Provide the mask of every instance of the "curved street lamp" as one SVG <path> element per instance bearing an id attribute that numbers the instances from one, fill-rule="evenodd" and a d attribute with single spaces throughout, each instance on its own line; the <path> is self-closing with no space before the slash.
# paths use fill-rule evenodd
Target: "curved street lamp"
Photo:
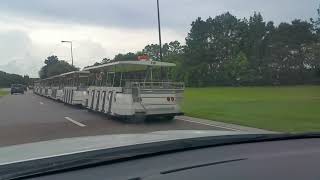
<path id="1" fill-rule="evenodd" d="M 61 43 L 70 43 L 71 47 L 71 53 L 72 67 L 73 65 L 73 48 L 72 41 L 61 41 Z"/>
<path id="2" fill-rule="evenodd" d="M 157 0 L 157 9 L 158 21 L 158 25 L 159 39 L 159 48 L 160 46 L 159 50 L 160 56 L 160 61 L 162 61 L 162 47 L 161 32 L 161 26 L 160 17 L 160 13 L 159 0 Z"/>

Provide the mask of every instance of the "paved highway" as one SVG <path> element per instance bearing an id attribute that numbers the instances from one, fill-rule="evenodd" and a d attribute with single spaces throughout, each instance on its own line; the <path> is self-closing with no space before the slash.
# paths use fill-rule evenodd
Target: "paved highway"
<path id="1" fill-rule="evenodd" d="M 168 130 L 224 130 L 220 128 L 196 123 L 179 120 L 169 121 L 152 121 L 141 124 L 130 124 L 110 119 L 101 114 L 89 112 L 85 109 L 74 107 L 36 95 L 31 92 L 28 92 L 23 95 L 10 95 L 0 98 L 0 146 L 4 146 L 25 143 L 72 137 L 87 136 L 109 134 L 117 134 L 140 133 Z"/>

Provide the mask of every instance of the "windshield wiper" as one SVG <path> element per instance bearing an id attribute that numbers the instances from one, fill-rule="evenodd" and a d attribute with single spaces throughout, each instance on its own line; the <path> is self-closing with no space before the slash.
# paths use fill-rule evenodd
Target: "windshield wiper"
<path id="1" fill-rule="evenodd" d="M 313 138 L 320 138 L 320 134 L 315 133 L 313 134 L 254 134 L 236 135 L 216 136 L 204 137 L 185 139 L 165 141 L 145 144 L 139 144 L 131 146 L 106 149 L 85 152 L 62 156 L 17 163 L 0 166 L 0 179 L 17 179 L 29 177 L 33 177 L 60 172 L 102 165 L 139 158 L 176 152 L 197 149 L 202 148 L 219 146 L 237 144 L 271 141 Z"/>

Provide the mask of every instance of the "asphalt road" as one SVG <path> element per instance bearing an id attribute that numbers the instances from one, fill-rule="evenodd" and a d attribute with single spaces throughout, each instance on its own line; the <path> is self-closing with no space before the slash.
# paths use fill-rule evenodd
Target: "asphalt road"
<path id="1" fill-rule="evenodd" d="M 31 92 L 29 92 L 23 95 L 9 95 L 0 98 L 0 146 L 5 146 L 17 144 L 26 143 L 56 139 L 73 137 L 109 134 L 120 134 L 141 133 L 157 131 L 172 130 L 225 130 L 221 128 L 180 120 L 168 121 L 151 121 L 141 124 L 130 124 L 115 120 L 109 119 L 105 116 L 97 113 L 89 112 L 85 109 L 74 107 L 43 97 L 36 95 Z"/>

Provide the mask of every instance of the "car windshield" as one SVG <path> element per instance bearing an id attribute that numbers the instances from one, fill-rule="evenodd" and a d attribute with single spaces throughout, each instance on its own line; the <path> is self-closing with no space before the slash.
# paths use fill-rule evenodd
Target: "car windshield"
<path id="1" fill-rule="evenodd" d="M 31 0 L 27 1 L 9 0 L 1 0 L 0 6 L 0 155 L 7 157 L 0 162 L 6 163 L 100 149 L 107 149 L 144 143 L 151 143 L 190 138 L 200 138 L 216 136 L 222 137 L 258 134 L 299 134 L 320 133 L 320 1 L 314 0 L 267 0 L 202 0 L 198 1 L 184 0 L 171 1 L 165 0 L 116 1 L 84 0 L 80 1 L 74 0 Z"/>
<path id="2" fill-rule="evenodd" d="M 23 87 L 23 85 L 15 84 L 11 85 L 12 88 L 19 88 Z"/>

